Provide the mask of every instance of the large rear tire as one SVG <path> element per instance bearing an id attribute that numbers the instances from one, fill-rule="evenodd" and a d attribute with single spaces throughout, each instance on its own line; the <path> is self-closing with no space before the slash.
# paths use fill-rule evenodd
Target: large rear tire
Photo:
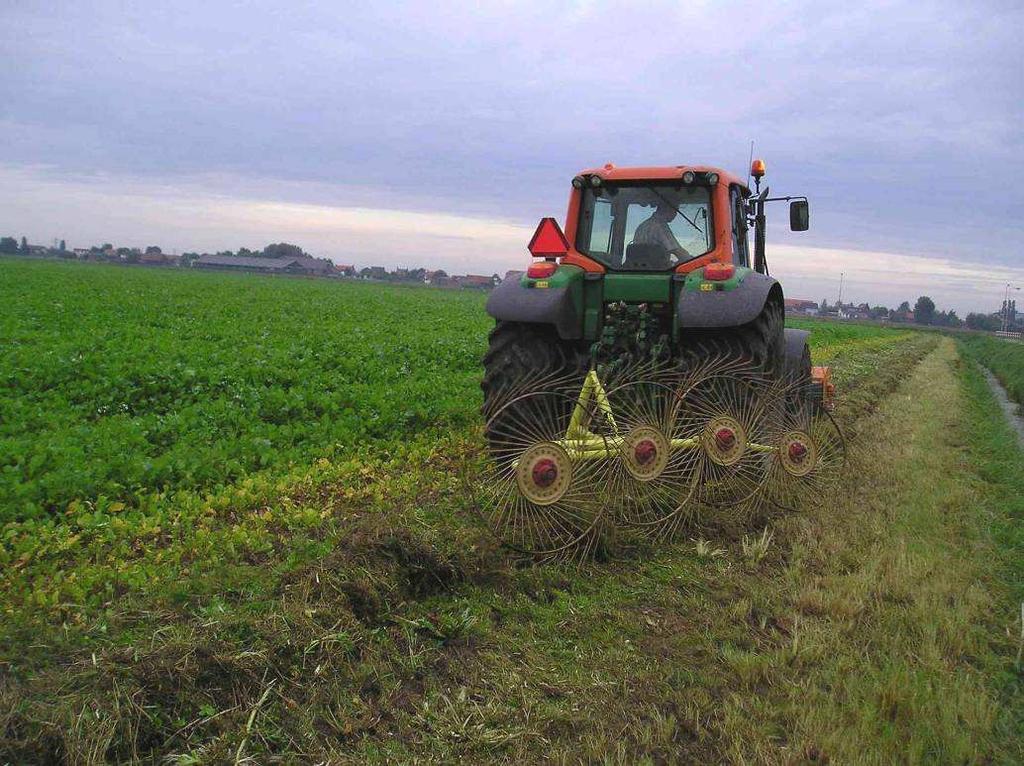
<path id="1" fill-rule="evenodd" d="M 752 322 L 736 327 L 691 329 L 684 332 L 680 341 L 680 356 L 685 366 L 711 359 L 737 362 L 768 378 L 776 378 L 783 373 L 785 360 L 784 325 L 784 310 L 781 300 L 772 295 L 766 303 L 761 312 Z"/>
<path id="2" fill-rule="evenodd" d="M 482 410 L 485 420 L 489 420 L 510 399 L 548 383 L 578 393 L 589 366 L 589 358 L 584 344 L 560 339 L 554 327 L 548 325 L 498 321 L 489 336 L 489 346 L 483 360 L 484 376 L 481 383 L 484 399 Z"/>

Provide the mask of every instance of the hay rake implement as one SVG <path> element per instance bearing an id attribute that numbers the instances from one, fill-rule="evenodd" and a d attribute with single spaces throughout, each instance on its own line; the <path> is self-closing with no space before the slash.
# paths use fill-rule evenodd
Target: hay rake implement
<path id="1" fill-rule="evenodd" d="M 488 447 L 483 469 L 472 482 L 476 508 L 496 536 L 513 549 L 541 558 L 583 559 L 592 554 L 614 530 L 625 529 L 653 538 L 670 538 L 703 511 L 727 508 L 732 512 L 751 513 L 766 503 L 789 508 L 824 499 L 846 457 L 843 438 L 830 413 L 807 384 L 771 382 L 742 364 L 725 359 L 706 361 L 682 373 L 647 364 L 613 373 L 606 384 L 593 368 L 582 382 L 550 378 L 511 392 L 490 409 L 485 427 Z"/>

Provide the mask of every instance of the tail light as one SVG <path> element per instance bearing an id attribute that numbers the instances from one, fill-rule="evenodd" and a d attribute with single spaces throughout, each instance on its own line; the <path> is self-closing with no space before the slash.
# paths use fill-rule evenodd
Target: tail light
<path id="1" fill-rule="evenodd" d="M 730 263 L 716 263 L 708 264 L 704 269 L 703 278 L 708 281 L 724 281 L 733 277 L 735 273 L 735 265 Z"/>
<path id="2" fill-rule="evenodd" d="M 552 261 L 540 261 L 530 265 L 526 273 L 528 278 L 542 279 L 547 278 L 553 275 L 557 269 L 557 264 Z"/>

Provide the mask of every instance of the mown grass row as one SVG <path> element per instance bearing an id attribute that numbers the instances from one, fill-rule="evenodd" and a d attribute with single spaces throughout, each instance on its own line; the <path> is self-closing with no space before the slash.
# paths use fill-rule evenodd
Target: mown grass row
<path id="1" fill-rule="evenodd" d="M 2 640 L 7 677 L 0 701 L 0 727 L 12 761 L 75 753 L 83 759 L 179 756 L 182 762 L 230 760 L 240 753 L 264 760 L 274 755 L 294 760 L 537 759 L 542 753 L 633 761 L 642 756 L 727 758 L 745 752 L 742 737 L 759 733 L 741 725 L 742 709 L 711 714 L 720 700 L 755 695 L 776 672 L 749 643 L 773 622 L 750 591 L 779 561 L 779 541 L 763 561 L 747 560 L 742 539 L 752 528 L 721 525 L 712 518 L 687 533 L 710 540 L 703 559 L 685 541 L 658 554 L 637 547 L 618 551 L 619 560 L 580 573 L 557 566 L 520 570 L 473 521 L 458 476 L 458 456 L 475 444 L 475 433 L 465 433 L 440 446 L 421 440 L 372 460 L 324 461 L 282 480 L 258 476 L 213 496 L 165 496 L 166 512 L 108 517 L 94 529 L 68 529 L 24 550 L 5 571 L 6 610 Z M 851 343 L 835 355 L 844 389 L 840 415 L 846 427 L 857 431 L 935 341 L 925 336 L 894 338 L 888 346 L 860 351 Z"/>

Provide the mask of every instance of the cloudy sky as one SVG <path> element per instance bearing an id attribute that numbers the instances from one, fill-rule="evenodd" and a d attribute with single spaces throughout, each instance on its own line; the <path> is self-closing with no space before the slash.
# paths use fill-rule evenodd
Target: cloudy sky
<path id="1" fill-rule="evenodd" d="M 769 262 L 792 296 L 834 300 L 845 272 L 844 298 L 893 304 L 926 293 L 961 312 L 997 309 L 1006 281 L 1024 286 L 1021 174 L 1024 169 L 1024 7 L 1018 2 L 723 3 L 509 2 L 496 3 L 36 2 L 5 0 L 0 7 L 9 52 L 0 75 L 0 231 L 43 243 L 64 237 L 70 246 L 159 244 L 167 251 L 235 249 L 285 240 L 345 263 L 436 266 L 484 274 L 524 266 L 526 241 L 541 215 L 563 216 L 571 177 L 582 168 L 599 165 L 707 163 L 744 172 L 751 139 L 767 163 L 773 192 L 805 194 L 811 198 L 812 231 L 788 233 L 784 208 L 769 233 Z"/>

